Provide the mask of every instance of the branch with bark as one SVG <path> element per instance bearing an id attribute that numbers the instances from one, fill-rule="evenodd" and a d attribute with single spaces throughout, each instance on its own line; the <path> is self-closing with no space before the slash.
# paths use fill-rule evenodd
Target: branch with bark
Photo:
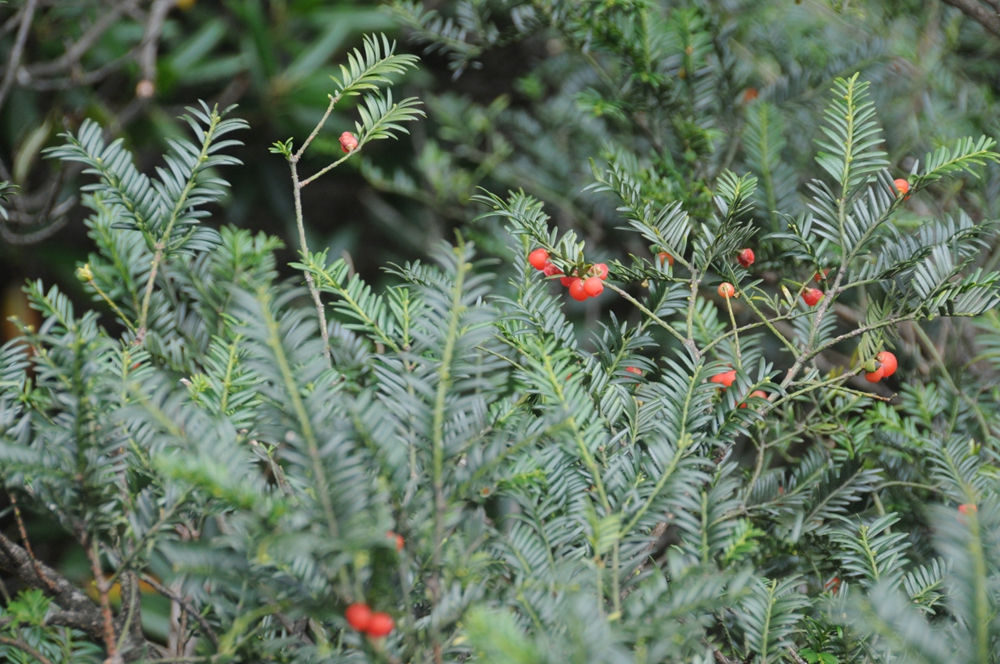
<path id="1" fill-rule="evenodd" d="M 996 36 L 1000 36 L 1000 0 L 944 0 L 945 3 L 957 8 L 971 18 L 979 23 L 985 28 Z"/>

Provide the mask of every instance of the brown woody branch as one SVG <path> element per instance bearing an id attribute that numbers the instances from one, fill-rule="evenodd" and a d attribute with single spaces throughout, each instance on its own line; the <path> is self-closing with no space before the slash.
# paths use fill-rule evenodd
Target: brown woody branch
<path id="1" fill-rule="evenodd" d="M 989 7 L 976 0 L 944 0 L 945 3 L 957 8 L 971 18 L 979 23 L 985 28 L 995 35 L 1000 36 L 1000 3 L 993 0 L 987 0 Z"/>
<path id="2" fill-rule="evenodd" d="M 10 540 L 0 533 L 0 569 L 12 574 L 25 584 L 33 588 L 39 589 L 54 600 L 64 611 L 54 613 L 49 622 L 78 629 L 97 641 L 102 641 L 103 627 L 100 609 L 90 598 L 57 572 L 43 563 L 32 558 L 27 551 Z M 36 566 L 41 571 L 42 577 L 36 570 Z"/>

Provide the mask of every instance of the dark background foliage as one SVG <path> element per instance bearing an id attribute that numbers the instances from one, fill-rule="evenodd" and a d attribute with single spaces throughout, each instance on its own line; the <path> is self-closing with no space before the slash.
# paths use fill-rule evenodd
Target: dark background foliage
<path id="1" fill-rule="evenodd" d="M 644 104 L 656 104 L 655 80 L 626 80 L 600 49 L 579 48 L 595 36 L 538 31 L 516 35 L 519 2 L 425 2 L 422 7 L 471 26 L 458 33 L 463 49 L 424 51 L 435 25 L 414 23 L 413 3 L 395 2 L 395 10 L 372 1 L 266 0 L 17 0 L 0 5 L 0 51 L 4 65 L 0 96 L 0 177 L 19 186 L 0 240 L 2 315 L 32 319 L 20 290 L 26 278 L 58 285 L 80 302 L 85 297 L 72 272 L 92 248 L 81 220 L 87 215 L 73 200 L 80 174 L 43 158 L 42 150 L 60 143 L 59 132 L 78 129 L 85 117 L 97 120 L 138 155 L 141 171 L 156 167 L 168 138 L 181 131 L 176 118 L 200 98 L 221 105 L 240 104 L 236 113 L 252 126 L 235 153 L 247 166 L 226 173 L 233 186 L 215 218 L 285 239 L 278 267 L 287 275 L 297 247 L 286 163 L 266 150 L 274 141 L 305 136 L 325 110 L 330 75 L 364 33 L 382 32 L 400 41 L 400 50 L 422 54 L 421 67 L 398 86 L 400 96 L 417 95 L 425 101 L 428 117 L 399 142 L 383 141 L 303 193 L 311 249 L 344 256 L 370 281 L 386 279 L 379 267 L 426 256 L 430 247 L 460 226 L 480 244 L 500 249 L 496 221 L 475 221 L 485 208 L 471 199 L 479 186 L 499 194 L 518 187 L 542 200 L 558 226 L 576 231 L 608 259 L 646 250 L 617 228 L 621 222 L 609 199 L 583 189 L 593 178 L 588 156 L 613 154 L 618 147 L 654 153 L 655 131 L 643 131 Z M 962 135 L 1000 136 L 993 109 L 1000 84 L 999 41 L 991 22 L 976 20 L 989 3 L 969 1 L 693 0 L 657 3 L 679 11 L 691 24 L 710 25 L 718 43 L 691 43 L 689 56 L 701 53 L 731 72 L 720 108 L 697 108 L 699 82 L 692 82 L 690 95 L 668 101 L 710 121 L 674 127 L 684 140 L 670 147 L 676 161 L 657 165 L 678 183 L 671 195 L 692 211 L 709 206 L 708 188 L 724 168 L 745 172 L 753 159 L 746 132 L 768 105 L 788 142 L 779 151 L 783 166 L 774 195 L 786 199 L 786 210 L 802 204 L 803 184 L 819 170 L 812 161 L 819 117 L 833 77 L 858 71 L 870 82 L 886 137 L 885 151 L 896 175 L 908 174 L 914 157 Z M 934 203 L 919 202 L 911 220 L 959 205 L 980 220 L 1000 214 L 1000 175 L 993 166 L 982 181 L 963 179 L 937 188 Z M 42 521 L 28 520 L 37 553 L 77 579 L 87 575 L 80 556 L 61 556 L 59 530 Z M 316 170 L 340 150 L 334 137 L 354 126 L 349 105 L 337 110 L 303 170 Z M 949 327 L 935 329 L 948 362 L 966 363 L 972 347 L 948 341 Z M 742 139 L 713 150 L 707 147 L 721 124 Z M 781 265 L 764 245 L 759 256 L 775 284 Z M 755 222 L 765 230 L 779 230 L 782 221 L 762 215 Z M 599 304 L 574 308 L 575 315 L 596 319 Z M 602 35 L 627 53 L 629 35 Z M 1000 247 L 992 246 L 983 263 L 991 268 L 1000 260 Z M 915 369 L 929 376 L 928 364 L 918 360 Z M 633 3 L 607 2 L 608 12 Z M 672 64 L 687 80 L 686 62 Z M 471 5 L 481 23 L 461 12 Z"/>

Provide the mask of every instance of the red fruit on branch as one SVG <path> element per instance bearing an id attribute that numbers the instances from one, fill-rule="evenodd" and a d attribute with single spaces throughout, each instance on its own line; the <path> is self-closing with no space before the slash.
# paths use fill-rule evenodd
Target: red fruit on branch
<path id="1" fill-rule="evenodd" d="M 907 180 L 901 178 L 894 180 L 894 184 L 899 193 L 900 196 L 904 196 L 910 191 L 910 186 Z"/>
<path id="2" fill-rule="evenodd" d="M 589 277 L 583 283 L 583 291 L 590 297 L 595 297 L 599 295 L 603 292 L 604 288 L 601 278 L 597 277 Z"/>
<path id="3" fill-rule="evenodd" d="M 642 376 L 643 373 L 642 370 L 637 367 L 630 367 L 625 367 L 625 371 L 634 374 L 638 376 Z"/>
<path id="4" fill-rule="evenodd" d="M 731 386 L 735 382 L 736 376 L 736 370 L 730 370 L 718 374 L 709 378 L 709 382 L 721 384 L 727 387 Z"/>
<path id="5" fill-rule="evenodd" d="M 766 399 L 767 395 L 764 391 L 760 390 L 755 390 L 748 395 L 748 400 L 756 397 L 757 398 Z M 745 402 L 740 404 L 740 408 L 747 408 L 747 403 Z"/>
<path id="6" fill-rule="evenodd" d="M 749 268 L 755 261 L 755 255 L 752 249 L 748 248 L 744 248 L 737 254 L 737 260 L 740 265 L 745 268 Z"/>
<path id="7" fill-rule="evenodd" d="M 591 274 L 598 277 L 602 280 L 606 280 L 609 272 L 607 265 L 604 263 L 596 263 L 591 269 Z"/>
<path id="8" fill-rule="evenodd" d="M 879 382 L 884 376 L 885 367 L 880 365 L 874 372 L 868 372 L 864 375 L 867 381 L 873 383 Z"/>
<path id="9" fill-rule="evenodd" d="M 671 266 L 673 266 L 675 261 L 674 257 L 670 254 L 666 252 L 661 252 L 657 255 L 661 262 L 669 264 Z"/>
<path id="10" fill-rule="evenodd" d="M 373 613 L 366 603 L 353 603 L 346 608 L 344 615 L 351 628 L 357 631 L 366 631 L 370 626 L 373 615 Z"/>
<path id="11" fill-rule="evenodd" d="M 404 547 L 405 543 L 404 538 L 400 535 L 392 531 L 388 531 L 386 534 L 387 538 L 394 539 L 397 551 L 398 552 L 402 551 Z"/>
<path id="12" fill-rule="evenodd" d="M 810 288 L 803 291 L 802 298 L 806 304 L 811 307 L 815 306 L 819 301 L 823 299 L 824 295 L 823 291 L 815 288 Z"/>
<path id="13" fill-rule="evenodd" d="M 385 637 L 393 631 L 395 625 L 393 619 L 387 613 L 381 612 L 371 614 L 369 623 L 365 631 L 370 637 L 375 638 Z"/>
<path id="14" fill-rule="evenodd" d="M 583 280 L 577 277 L 575 277 L 568 288 L 570 296 L 577 301 L 581 301 L 586 300 L 589 296 L 585 289 L 585 285 Z"/>
<path id="15" fill-rule="evenodd" d="M 976 504 L 963 504 L 958 507 L 959 513 L 966 515 L 970 513 L 974 513 L 978 512 Z"/>
<path id="16" fill-rule="evenodd" d="M 897 359 L 894 354 L 888 351 L 882 351 L 876 356 L 876 360 L 880 363 L 884 371 L 884 377 L 888 377 L 894 374 L 898 366 Z"/>
<path id="17" fill-rule="evenodd" d="M 717 291 L 720 296 L 727 299 L 734 296 L 736 292 L 734 286 L 728 282 L 724 282 L 718 287 Z"/>
<path id="18" fill-rule="evenodd" d="M 345 131 L 339 138 L 341 148 L 344 153 L 349 153 L 355 150 L 358 146 L 358 139 L 350 132 Z"/>
<path id="19" fill-rule="evenodd" d="M 814 277 L 815 281 L 820 282 L 826 280 L 829 274 L 830 269 L 824 269 L 821 274 L 820 272 L 815 273 Z"/>
<path id="20" fill-rule="evenodd" d="M 544 248 L 538 248 L 529 253 L 528 262 L 537 270 L 543 270 L 549 261 L 549 254 Z"/>
<path id="21" fill-rule="evenodd" d="M 547 276 L 555 276 L 563 274 L 560 268 L 558 268 L 554 263 L 548 262 L 542 267 L 542 272 Z"/>

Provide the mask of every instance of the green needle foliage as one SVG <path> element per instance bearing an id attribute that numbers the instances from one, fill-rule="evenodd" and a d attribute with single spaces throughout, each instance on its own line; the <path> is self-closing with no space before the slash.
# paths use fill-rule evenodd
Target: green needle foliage
<path id="1" fill-rule="evenodd" d="M 543 203 L 523 191 L 480 193 L 475 202 L 505 225 L 506 280 L 495 257 L 465 232 L 437 245 L 429 261 L 389 266 L 390 287 L 375 290 L 346 261 L 301 248 L 295 279 L 278 279 L 275 238 L 202 223 L 236 161 L 224 153 L 242 123 L 206 106 L 188 111 L 194 140 L 177 140 L 156 181 L 140 174 L 121 143 L 104 145 L 94 123 L 85 123 L 51 156 L 84 162 L 96 180 L 85 189 L 95 253 L 77 272 L 96 305 L 81 314 L 59 290 L 31 282 L 25 289 L 45 322 L 0 350 L 0 461 L 3 485 L 20 506 L 55 519 L 86 551 L 94 584 L 83 589 L 34 558 L 28 543 L 0 535 L 0 568 L 29 588 L 6 600 L 0 618 L 0 653 L 13 661 L 643 663 L 648 662 L 1000 662 L 1000 473 L 1000 407 L 984 388 L 957 384 L 942 361 L 940 380 L 916 381 L 917 364 L 901 356 L 898 400 L 856 387 L 902 327 L 924 336 L 920 323 L 938 317 L 977 317 L 985 335 L 996 330 L 1000 272 L 971 265 L 996 228 L 961 215 L 906 232 L 903 199 L 891 182 L 867 83 L 852 75 L 832 85 L 814 179 L 803 204 L 757 175 L 724 168 L 682 195 L 625 150 L 594 154 L 590 194 L 612 209 L 639 249 L 610 263 L 604 298 L 621 298 L 625 315 L 609 314 L 589 329 L 565 315 L 566 296 L 526 258 L 540 246 L 564 275 L 587 275 L 595 263 L 578 232 L 553 224 Z M 635 34 L 607 21 L 600 39 L 617 44 L 650 74 L 631 83 L 649 107 L 661 101 L 695 113 L 717 80 L 695 65 L 713 45 L 696 34 L 701 18 L 694 12 L 673 17 L 683 42 L 685 78 L 658 71 L 659 55 L 633 48 Z M 391 106 L 386 77 L 415 63 L 396 58 L 387 40 L 372 37 L 351 58 L 330 104 L 353 89 L 375 101 L 359 109 L 359 137 L 389 137 L 418 116 L 412 105 Z M 935 184 L 1000 160 L 989 138 L 961 140 L 932 153 L 912 170 L 910 196 L 932 198 Z M 757 220 L 783 220 L 767 240 L 783 273 L 770 282 L 734 261 L 737 250 L 757 243 Z M 151 588 L 174 603 L 173 642 L 161 643 L 143 631 L 141 594 Z M 361 602 L 392 617 L 396 627 L 385 637 L 367 637 L 344 617 L 348 605 Z M 677 118 L 667 141 L 706 157 L 715 129 Z M 584 23 L 633 3 L 538 3 Z M 780 125 L 760 117 L 755 142 L 773 175 Z M 305 185 L 295 167 L 309 140 L 295 153 L 289 140 L 273 149 L 289 161 L 295 194 Z M 808 307 L 801 296 L 825 267 L 824 298 Z M 438 34 L 461 29 L 425 15 L 420 25 Z M 848 353 L 847 364 L 831 371 L 819 362 L 833 352 Z M 837 319 L 846 300 L 862 312 L 850 321 Z M 738 298 L 714 295 L 722 281 L 733 284 Z"/>

